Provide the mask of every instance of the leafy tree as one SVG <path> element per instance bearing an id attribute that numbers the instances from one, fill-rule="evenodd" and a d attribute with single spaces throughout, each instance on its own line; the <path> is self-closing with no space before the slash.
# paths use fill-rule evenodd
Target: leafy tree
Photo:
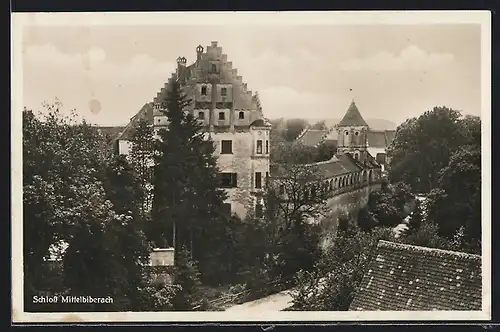
<path id="1" fill-rule="evenodd" d="M 327 128 L 325 120 L 321 120 L 316 123 L 311 127 L 312 129 L 321 130 L 326 130 Z"/>
<path id="2" fill-rule="evenodd" d="M 286 121 L 286 125 L 285 138 L 288 141 L 294 141 L 304 129 L 308 127 L 308 124 L 306 120 L 302 119 L 290 119 Z"/>
<path id="3" fill-rule="evenodd" d="M 353 225 L 347 231 L 339 231 L 333 247 L 326 251 L 314 272 L 301 272 L 297 278 L 297 285 L 292 294 L 294 309 L 300 310 L 343 311 L 348 310 L 349 306 L 362 279 L 371 258 L 371 254 L 381 239 L 388 239 L 390 235 L 390 230 L 386 228 L 379 228 L 371 232 L 364 232 Z"/>
<path id="4" fill-rule="evenodd" d="M 172 300 L 173 308 L 174 310 L 183 311 L 200 310 L 203 303 L 203 297 L 200 291 L 201 283 L 199 277 L 200 274 L 198 270 L 195 262 L 191 259 L 191 255 L 187 249 L 183 246 L 178 254 L 177 262 L 175 266 L 174 280 L 174 284 L 180 288 L 175 294 Z"/>
<path id="5" fill-rule="evenodd" d="M 204 269 L 208 260 L 212 259 L 211 254 L 219 251 L 214 249 L 220 245 L 220 236 L 214 234 L 224 227 L 221 223 L 228 222 L 221 215 L 223 202 L 226 197 L 226 193 L 218 187 L 218 171 L 216 159 L 213 154 L 215 147 L 212 140 L 206 138 L 200 124 L 187 110 L 189 103 L 182 91 L 180 84 L 176 79 L 172 79 L 169 84 L 167 94 L 162 101 L 161 108 L 168 119 L 168 128 L 159 131 L 160 138 L 156 145 L 154 176 L 154 193 L 153 216 L 156 236 L 155 241 L 159 246 L 173 245 L 177 250 L 182 247 L 188 248 L 194 259 L 200 263 L 200 268 L 203 276 L 210 272 Z"/>
<path id="6" fill-rule="evenodd" d="M 427 111 L 419 117 L 410 119 L 406 121 L 398 127 L 395 137 L 387 152 L 390 159 L 389 174 L 391 181 L 402 181 L 410 185 L 415 192 L 428 192 L 438 186 L 438 173 L 448 162 L 452 154 L 462 145 L 468 141 L 467 136 L 471 136 L 469 131 L 464 131 L 464 122 L 470 128 L 474 127 L 472 120 L 462 121 L 460 112 L 444 107 L 435 107 L 432 111 Z"/>
<path id="7" fill-rule="evenodd" d="M 140 180 L 141 190 L 143 194 L 142 200 L 141 211 L 145 217 L 150 211 L 153 197 L 152 184 L 154 141 L 154 132 L 152 124 L 145 119 L 140 118 L 136 124 L 131 139 L 132 146 L 129 156 L 131 162 Z"/>
<path id="8" fill-rule="evenodd" d="M 316 148 L 316 153 L 315 162 L 318 162 L 330 160 L 336 153 L 337 151 L 337 146 L 336 142 L 321 142 Z"/>
<path id="9" fill-rule="evenodd" d="M 449 237 L 453 237 L 460 227 L 464 226 L 465 237 L 468 242 L 478 242 L 481 237 L 481 152 L 477 146 L 466 146 L 457 150 L 452 156 L 448 164 L 439 172 L 438 188 L 432 191 L 429 196 L 428 209 L 428 218 L 439 225 L 440 234 Z"/>

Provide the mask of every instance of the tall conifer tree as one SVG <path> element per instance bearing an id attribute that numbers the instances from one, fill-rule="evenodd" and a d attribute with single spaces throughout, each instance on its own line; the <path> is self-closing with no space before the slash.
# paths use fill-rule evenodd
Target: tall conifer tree
<path id="1" fill-rule="evenodd" d="M 176 78 L 170 80 L 167 94 L 161 102 L 160 108 L 168 118 L 168 127 L 159 131 L 160 138 L 157 142 L 155 157 L 154 182 L 153 216 L 157 232 L 157 244 L 162 246 L 173 245 L 176 251 L 184 246 L 189 249 L 194 259 L 198 261 L 206 246 L 202 241 L 207 241 L 207 233 L 212 225 L 219 220 L 222 204 L 226 196 L 225 192 L 218 188 L 217 166 L 216 159 L 213 155 L 215 147 L 212 140 L 206 138 L 201 126 L 195 118 L 186 111 L 190 102 L 183 93 L 181 86 Z"/>

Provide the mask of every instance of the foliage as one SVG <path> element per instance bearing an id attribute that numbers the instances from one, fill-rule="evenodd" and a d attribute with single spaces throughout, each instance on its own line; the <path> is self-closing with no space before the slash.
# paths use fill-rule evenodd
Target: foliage
<path id="1" fill-rule="evenodd" d="M 149 213 L 151 208 L 153 196 L 152 187 L 152 179 L 153 171 L 152 167 L 154 147 L 154 132 L 152 124 L 149 123 L 147 119 L 140 118 L 136 123 L 134 129 L 130 142 L 131 142 L 131 148 L 129 156 L 131 164 L 133 165 L 135 171 L 139 176 L 142 194 L 141 201 L 141 213 L 146 217 Z"/>
<path id="2" fill-rule="evenodd" d="M 284 135 L 285 139 L 285 140 L 290 142 L 295 140 L 304 129 L 308 127 L 308 123 L 306 120 L 302 119 L 290 119 L 286 121 L 286 130 Z"/>
<path id="3" fill-rule="evenodd" d="M 322 121 L 319 121 L 313 125 L 312 125 L 311 129 L 320 130 L 326 130 L 327 128 L 325 120 L 320 120 Z"/>
<path id="4" fill-rule="evenodd" d="M 294 310 L 314 310 L 343 311 L 347 310 L 356 290 L 360 284 L 366 268 L 370 260 L 370 254 L 376 246 L 379 240 L 386 239 L 390 236 L 390 230 L 386 228 L 379 228 L 370 232 L 365 232 L 354 226 L 345 231 L 340 231 L 331 249 L 324 253 L 314 272 L 303 272 L 298 274 L 297 285 L 292 294 Z"/>
<path id="5" fill-rule="evenodd" d="M 448 164 L 439 172 L 438 187 L 429 194 L 428 211 L 428 218 L 439 225 L 439 233 L 450 238 L 463 226 L 465 241 L 479 245 L 479 241 L 481 237 L 481 153 L 478 147 L 469 145 L 458 149 L 452 156 Z"/>
<path id="6" fill-rule="evenodd" d="M 315 162 L 318 162 L 330 160 L 336 153 L 337 151 L 337 146 L 336 142 L 331 142 L 327 141 L 329 142 L 323 142 L 319 144 L 316 148 L 316 155 L 314 159 Z"/>
<path id="7" fill-rule="evenodd" d="M 192 260 L 190 252 L 184 247 L 180 249 L 177 255 L 178 256 L 174 275 L 174 284 L 180 287 L 179 289 L 175 294 L 172 300 L 173 308 L 175 310 L 181 311 L 202 310 L 202 305 L 204 304 L 203 297 L 200 291 L 201 283 L 199 278 L 200 274 L 196 266 L 196 262 Z"/>
<path id="8" fill-rule="evenodd" d="M 480 144 L 480 120 L 476 117 L 470 117 L 461 118 L 460 112 L 444 107 L 435 107 L 432 111 L 427 111 L 419 117 L 407 120 L 397 128 L 396 135 L 388 150 L 388 155 L 390 159 L 389 174 L 391 181 L 402 181 L 410 185 L 414 192 L 428 192 L 438 186 L 438 172 L 447 165 L 451 157 L 460 146 L 467 144 Z"/>
<path id="9" fill-rule="evenodd" d="M 401 223 L 404 218 L 414 211 L 415 207 L 415 199 L 413 195 L 410 191 L 409 186 L 403 183 L 396 183 L 398 184 L 384 186 L 382 190 L 371 192 L 366 206 L 362 208 L 358 217 L 358 224 L 363 230 L 368 230 L 376 226 L 389 226 L 393 227 Z"/>
<path id="10" fill-rule="evenodd" d="M 185 246 L 189 248 L 195 260 L 199 261 L 203 276 L 210 271 L 203 270 L 204 262 L 209 259 L 212 252 L 219 244 L 214 232 L 221 227 L 219 223 L 226 221 L 221 217 L 222 205 L 226 195 L 224 191 L 218 187 L 218 171 L 216 159 L 213 155 L 215 147 L 213 141 L 206 137 L 201 130 L 201 126 L 193 116 L 185 111 L 190 101 L 185 96 L 179 83 L 176 79 L 172 79 L 169 84 L 168 93 L 161 103 L 161 108 L 168 119 L 168 128 L 159 131 L 160 138 L 157 142 L 155 150 L 153 220 L 156 245 L 162 246 L 173 245 L 176 249 Z M 204 222 L 199 222 L 202 215 Z M 172 243 L 175 237 L 176 243 Z"/>
<path id="11" fill-rule="evenodd" d="M 141 308 L 145 295 L 141 293 L 147 284 L 142 271 L 143 264 L 148 260 L 149 246 L 143 232 L 144 223 L 140 213 L 141 195 L 140 181 L 133 169 L 123 157 L 112 156 L 106 147 L 106 141 L 96 128 L 84 123 L 78 123 L 72 118 L 61 117 L 58 109 L 63 105 L 45 105 L 48 115 L 37 117 L 32 111 L 24 110 L 23 115 L 23 169 L 24 241 L 25 293 L 29 296 L 46 289 L 51 294 L 68 292 L 102 297 L 113 296 L 113 304 L 80 306 L 76 310 L 128 310 Z M 68 247 L 58 253 L 62 258 L 61 265 L 57 269 L 61 273 L 57 279 L 45 279 L 49 255 L 56 243 L 65 243 Z"/>

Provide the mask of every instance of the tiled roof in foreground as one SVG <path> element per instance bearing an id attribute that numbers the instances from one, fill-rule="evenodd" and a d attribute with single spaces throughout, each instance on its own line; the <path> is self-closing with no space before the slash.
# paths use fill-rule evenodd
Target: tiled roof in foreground
<path id="1" fill-rule="evenodd" d="M 350 306 L 349 311 L 401 311 L 416 310 L 420 311 L 443 310 L 460 310 L 464 311 L 481 310 L 482 298 L 481 256 L 463 253 L 402 244 L 385 241 L 380 241 L 359 288 Z"/>

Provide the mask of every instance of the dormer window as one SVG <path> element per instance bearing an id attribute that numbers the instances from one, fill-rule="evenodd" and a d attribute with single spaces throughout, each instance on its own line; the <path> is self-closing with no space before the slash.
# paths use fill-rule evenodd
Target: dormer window
<path id="1" fill-rule="evenodd" d="M 223 87 L 222 89 L 221 87 L 221 96 L 226 96 L 227 94 L 227 88 Z"/>
<path id="2" fill-rule="evenodd" d="M 242 111 L 240 111 L 239 114 L 239 119 L 242 120 L 244 119 L 245 115 L 246 114 Z"/>
<path id="3" fill-rule="evenodd" d="M 225 113 L 223 112 L 219 112 L 218 117 L 219 120 L 225 120 Z"/>
<path id="4" fill-rule="evenodd" d="M 207 95 L 207 87 L 206 86 L 202 86 L 201 90 L 201 94 L 203 95 Z"/>
<path id="5" fill-rule="evenodd" d="M 204 120 L 204 112 L 199 112 L 198 115 L 198 119 L 203 120 Z"/>

